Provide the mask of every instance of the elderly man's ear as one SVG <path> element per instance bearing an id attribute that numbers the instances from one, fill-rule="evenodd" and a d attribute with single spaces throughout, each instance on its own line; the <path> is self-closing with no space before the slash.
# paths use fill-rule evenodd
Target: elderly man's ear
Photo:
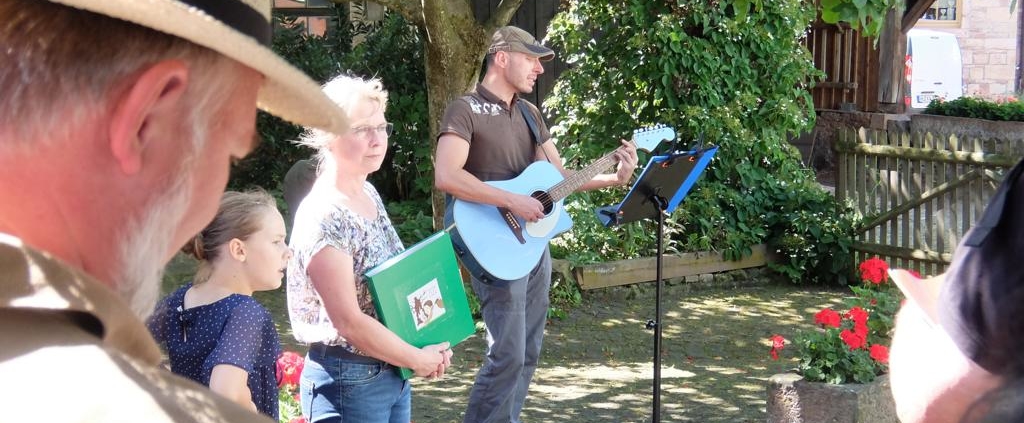
<path id="1" fill-rule="evenodd" d="M 110 150 L 123 172 L 130 175 L 138 173 L 143 166 L 143 153 L 148 146 L 162 137 L 172 136 L 177 137 L 183 115 L 186 111 L 182 101 L 189 81 L 189 69 L 185 63 L 177 60 L 166 60 L 150 66 L 132 79 L 129 86 L 114 100 L 109 129 Z"/>

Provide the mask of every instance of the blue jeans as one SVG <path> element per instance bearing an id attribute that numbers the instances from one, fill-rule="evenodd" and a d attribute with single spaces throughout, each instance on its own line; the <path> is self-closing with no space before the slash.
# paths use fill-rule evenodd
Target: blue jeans
<path id="1" fill-rule="evenodd" d="M 470 395 L 466 414 L 464 418 L 464 423 L 518 423 L 527 392 L 539 359 L 550 300 L 549 295 L 551 271 L 550 253 L 546 249 L 541 260 L 528 276 L 507 284 L 489 285 L 473 278 L 472 286 L 481 303 L 481 310 L 487 329 L 488 350 L 485 361 L 478 374 Z"/>
<path id="2" fill-rule="evenodd" d="M 313 344 L 307 355 L 300 381 L 300 396 L 303 415 L 309 422 L 332 421 L 371 423 L 409 423 L 411 419 L 411 385 L 400 377 L 392 365 L 370 358 L 348 353 L 338 353 L 339 347 L 325 347 L 320 344 Z"/>

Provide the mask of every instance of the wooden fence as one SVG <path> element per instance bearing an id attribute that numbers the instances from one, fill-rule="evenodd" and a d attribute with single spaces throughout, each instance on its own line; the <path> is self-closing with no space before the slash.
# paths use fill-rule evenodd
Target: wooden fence
<path id="1" fill-rule="evenodd" d="M 1024 140 L 1000 141 L 982 138 L 924 132 L 883 131 L 863 129 L 840 131 L 836 146 L 838 161 L 836 195 L 840 201 L 849 201 L 864 219 L 856 232 L 855 261 L 877 255 L 894 267 L 915 269 L 925 275 L 936 275 L 945 270 L 960 239 L 980 217 L 983 210 L 1004 175 L 1024 154 Z"/>
<path id="2" fill-rule="evenodd" d="M 815 108 L 819 110 L 825 109 L 871 111 L 878 110 L 879 53 L 870 39 L 862 36 L 856 31 L 835 25 L 825 24 L 818 21 L 812 27 L 804 43 L 812 55 L 815 66 L 826 74 L 825 79 L 814 86 L 811 90 Z"/>

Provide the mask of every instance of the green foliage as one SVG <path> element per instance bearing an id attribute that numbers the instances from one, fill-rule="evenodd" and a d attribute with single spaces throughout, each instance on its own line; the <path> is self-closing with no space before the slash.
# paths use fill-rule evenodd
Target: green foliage
<path id="1" fill-rule="evenodd" d="M 272 189 L 278 187 L 287 171 L 296 161 L 309 157 L 312 151 L 295 143 L 302 131 L 301 127 L 261 111 L 257 117 L 257 130 L 262 140 L 257 149 L 233 168 L 228 188 L 241 189 L 256 186 Z M 354 27 L 338 24 L 338 22 L 347 22 L 347 8 L 338 6 L 336 16 L 331 19 L 333 30 L 325 37 L 307 35 L 304 30 L 295 25 L 295 19 L 275 17 L 276 25 L 272 48 L 287 61 L 302 70 L 316 81 L 322 83 L 341 72 L 342 68 L 338 59 L 351 53 L 351 44 Z"/>
<path id="2" fill-rule="evenodd" d="M 406 201 L 396 201 L 388 202 L 387 207 L 388 214 L 403 243 L 407 246 L 414 244 L 434 233 L 432 216 L 430 207 L 430 203 L 422 200 L 408 200 Z"/>
<path id="3" fill-rule="evenodd" d="M 389 92 L 387 114 L 388 121 L 395 123 L 395 131 L 389 139 L 389 151 L 382 168 L 370 176 L 371 180 L 385 198 L 404 200 L 417 200 L 429 202 L 433 179 L 432 142 L 429 134 L 427 92 L 423 55 L 424 50 L 423 43 L 416 28 L 410 26 L 398 13 L 390 13 L 344 61 L 346 69 L 357 75 L 380 78 Z"/>
<path id="4" fill-rule="evenodd" d="M 890 345 L 894 327 L 895 315 L 899 308 L 902 295 L 894 284 L 887 282 L 881 285 L 875 286 L 866 284 L 862 286 L 850 286 L 855 295 L 846 302 L 849 307 L 858 307 L 870 311 L 870 317 L 867 323 L 870 331 L 869 338 L 883 345 Z"/>
<path id="5" fill-rule="evenodd" d="M 278 389 L 279 403 L 279 423 L 291 423 L 294 419 L 302 417 L 301 401 L 297 398 L 299 394 L 296 385 L 284 385 Z"/>
<path id="6" fill-rule="evenodd" d="M 926 114 L 984 119 L 996 121 L 1024 121 L 1024 103 L 1013 97 L 998 101 L 993 101 L 972 97 L 961 97 L 947 102 L 941 99 L 933 99 L 922 113 Z"/>
<path id="7" fill-rule="evenodd" d="M 420 200 L 428 202 L 432 180 L 432 146 L 429 140 L 428 118 L 422 41 L 417 30 L 395 13 L 388 14 L 383 21 L 373 24 L 349 23 L 346 5 L 335 5 L 336 15 L 330 19 L 330 29 L 324 37 L 306 34 L 304 30 L 295 26 L 292 18 L 279 19 L 274 38 L 274 51 L 321 83 L 341 73 L 380 78 L 389 95 L 387 119 L 395 125 L 395 133 L 391 136 L 388 156 L 380 170 L 371 175 L 371 179 L 384 198 L 395 200 Z M 234 168 L 229 186 L 235 189 L 257 186 L 273 189 L 278 186 L 292 164 L 311 155 L 312 151 L 293 143 L 301 134 L 302 128 L 260 111 L 256 126 L 263 141 L 257 150 Z M 352 48 L 353 37 L 364 35 L 365 40 Z"/>
<path id="8" fill-rule="evenodd" d="M 559 124 L 553 130 L 568 167 L 579 167 L 610 150 L 635 127 L 661 123 L 675 127 L 681 148 L 697 148 L 696 138 L 721 147 L 710 167 L 666 225 L 666 251 L 720 250 L 732 260 L 749 253 L 751 246 L 766 241 L 777 247 L 786 259 L 775 267 L 794 280 L 845 283 L 852 263 L 847 258 L 853 227 L 833 199 L 816 184 L 812 173 L 801 165 L 797 151 L 787 142 L 790 137 L 813 126 L 814 114 L 808 87 L 822 77 L 802 43 L 815 11 L 810 3 L 797 0 L 746 3 L 690 2 L 652 4 L 641 0 L 619 2 L 592 0 L 575 2 L 551 22 L 548 38 L 568 54 L 569 70 L 563 73 L 545 104 Z M 554 254 L 578 262 L 631 258 L 654 253 L 654 227 L 649 221 L 612 229 L 601 228 L 592 211 L 597 206 L 613 204 L 624 196 L 625 190 L 606 190 L 571 196 L 566 203 L 577 227 L 555 243 Z M 745 3 L 757 13 L 742 8 Z"/>
<path id="9" fill-rule="evenodd" d="M 847 23 L 854 29 L 859 29 L 866 35 L 870 37 L 877 37 L 884 23 L 886 14 L 891 10 L 902 4 L 902 0 L 821 0 L 820 4 L 822 21 L 833 24 L 840 23 Z"/>

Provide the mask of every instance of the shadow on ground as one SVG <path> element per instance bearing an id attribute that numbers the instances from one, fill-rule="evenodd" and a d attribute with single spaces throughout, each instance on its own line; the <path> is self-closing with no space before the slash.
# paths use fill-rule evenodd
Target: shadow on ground
<path id="1" fill-rule="evenodd" d="M 800 328 L 809 328 L 812 314 L 826 306 L 837 305 L 848 291 L 773 285 L 692 291 L 678 286 L 663 289 L 663 341 L 661 386 L 662 422 L 761 422 L 765 420 L 766 381 L 770 375 L 794 368 L 796 361 L 788 356 L 776 362 L 770 359 L 768 337 L 778 332 L 788 338 Z M 653 331 L 643 329 L 647 320 L 654 317 L 654 288 L 640 291 L 620 289 L 586 293 L 583 305 L 564 319 L 549 322 L 542 359 L 522 415 L 525 422 L 651 422 L 653 391 Z M 486 345 L 480 333 L 456 348 L 457 360 L 452 372 L 441 381 L 416 381 L 414 387 L 414 421 L 421 422 L 460 422 L 467 397 Z"/>
<path id="2" fill-rule="evenodd" d="M 664 287 L 662 302 L 664 312 L 661 391 L 661 422 L 765 422 L 766 381 L 771 375 L 795 368 L 796 361 L 791 354 L 783 354 L 783 360 L 770 360 L 768 336 L 778 333 L 789 339 L 800 329 L 812 328 L 812 315 L 823 307 L 840 305 L 850 290 L 771 285 L 737 286 L 694 290 L 685 284 Z M 650 422 L 652 414 L 653 354 L 653 332 L 644 328 L 646 321 L 655 315 L 655 291 L 653 283 L 630 287 L 608 288 L 585 292 L 582 305 L 563 319 L 552 320 L 548 325 L 541 365 L 537 371 L 522 416 L 525 422 Z M 486 347 L 482 332 L 455 347 L 454 365 L 442 380 L 414 380 L 413 417 L 417 423 L 461 422 L 468 394 Z M 305 352 L 291 335 L 283 288 L 269 292 L 258 293 L 254 296 L 273 313 L 284 349 Z M 194 262 L 179 256 L 169 265 L 163 292 L 171 292 L 194 272 Z"/>

